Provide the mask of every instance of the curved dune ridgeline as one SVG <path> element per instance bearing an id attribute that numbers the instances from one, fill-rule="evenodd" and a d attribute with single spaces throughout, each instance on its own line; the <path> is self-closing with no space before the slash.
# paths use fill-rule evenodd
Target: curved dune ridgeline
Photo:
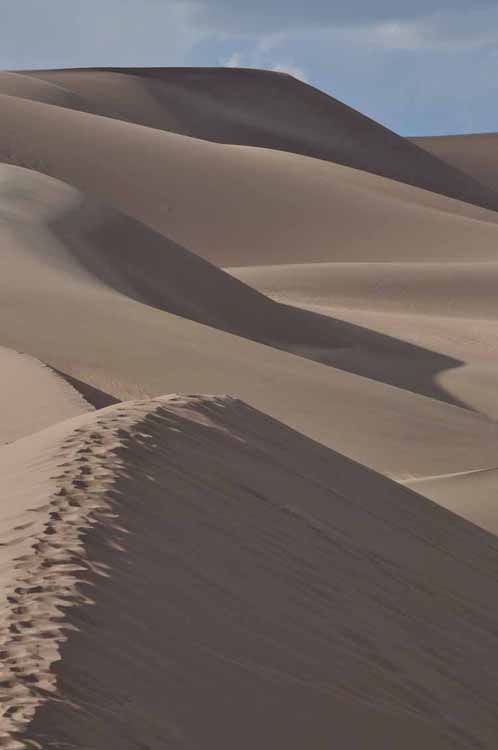
<path id="1" fill-rule="evenodd" d="M 356 742 L 374 748 L 420 747 L 449 748 L 485 747 L 497 730 L 497 716 L 485 693 L 497 676 L 495 582 L 498 548 L 495 538 L 424 499 L 305 438 L 238 401 L 224 397 L 167 397 L 115 406 L 70 421 L 0 449 L 2 477 L 7 479 L 7 518 L 2 525 L 4 594 L 0 638 L 3 660 L 1 737 L 4 747 L 95 748 L 167 745 L 189 748 L 225 746 L 288 748 Z"/>

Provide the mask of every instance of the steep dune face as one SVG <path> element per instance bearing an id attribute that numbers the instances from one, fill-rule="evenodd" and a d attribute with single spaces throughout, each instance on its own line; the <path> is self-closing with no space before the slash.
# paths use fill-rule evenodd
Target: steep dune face
<path id="1" fill-rule="evenodd" d="M 441 160 L 465 173 L 482 184 L 493 190 L 498 189 L 498 134 L 493 133 L 477 134 L 414 138 L 410 140 L 421 148 L 432 154 Z"/>
<path id="2" fill-rule="evenodd" d="M 4 274 L 13 280 L 23 273 L 37 284 L 60 275 L 61 286 L 76 283 L 80 286 L 103 286 L 144 304 L 254 339 L 285 347 L 301 341 L 323 347 L 345 343 L 341 338 L 334 342 L 334 332 L 326 320 L 280 305 L 216 267 L 129 217 L 97 201 L 66 184 L 33 171 L 0 164 L 0 213 L 3 217 L 4 252 L 3 257 Z M 17 248 L 9 253 L 8 244 Z"/>
<path id="3" fill-rule="evenodd" d="M 171 397 L 116 406 L 66 423 L 0 450 L 6 504 L 2 504 L 2 586 L 7 596 L 0 612 L 0 636 L 4 672 L 0 689 L 5 711 L 0 723 L 4 747 L 94 748 L 151 746 L 273 748 L 330 747 L 330 743 L 383 749 L 432 747 L 443 750 L 491 747 L 498 730 L 495 702 L 498 609 L 494 595 L 498 558 L 496 539 L 417 495 L 310 441 L 238 401 L 224 397 Z"/>
<path id="4" fill-rule="evenodd" d="M 170 240 L 221 266 L 323 261 L 465 261 L 491 261 L 497 258 L 498 214 L 364 172 L 316 159 L 264 149 L 221 145 L 46 104 L 0 95 L 2 126 L 0 134 L 0 159 L 50 174 L 107 203 L 143 223 Z"/>
<path id="5" fill-rule="evenodd" d="M 152 127 L 222 143 L 256 146 L 292 152 L 350 166 L 494 209 L 498 208 L 498 194 L 466 175 L 337 100 L 289 76 L 267 71 L 232 69 L 102 69 L 25 71 L 24 76 L 64 88 L 67 98 L 63 106 L 73 107 L 71 97 L 75 97 L 78 110 L 80 98 L 88 102 L 90 111 Z M 36 95 L 34 83 L 28 91 L 20 83 L 18 95 L 48 101 L 45 89 Z M 0 91 L 11 94 L 16 90 L 14 83 L 0 81 Z"/>
<path id="6" fill-rule="evenodd" d="M 0 444 L 10 442 L 43 429 L 60 421 L 92 410 L 91 405 L 84 400 L 76 390 L 47 367 L 32 357 L 0 346 Z"/>

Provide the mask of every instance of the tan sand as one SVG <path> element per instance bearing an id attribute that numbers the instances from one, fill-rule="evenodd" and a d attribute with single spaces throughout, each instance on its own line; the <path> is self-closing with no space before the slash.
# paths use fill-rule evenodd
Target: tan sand
<path id="1" fill-rule="evenodd" d="M 495 294 L 498 276 L 498 196 L 493 137 L 409 142 L 320 92 L 283 75 L 254 71 L 171 69 L 0 72 L 0 238 L 0 747 L 51 750 L 182 748 L 421 750 L 496 750 L 497 610 L 498 334 Z M 166 393 L 228 393 L 232 396 L 161 396 Z"/>
<path id="2" fill-rule="evenodd" d="M 1 695 L 6 711 L 1 725 L 4 747 L 93 748 L 152 746 L 271 748 L 330 748 L 330 743 L 383 749 L 491 747 L 498 728 L 498 716 L 489 692 L 497 678 L 496 539 L 434 504 L 312 442 L 234 399 L 215 397 L 176 397 L 120 405 L 75 419 L 0 449 L 3 485 L 2 524 L 2 587 L 9 598 L 0 611 L 0 645 L 4 656 Z"/>
<path id="3" fill-rule="evenodd" d="M 191 251 L 221 266 L 328 261 L 438 261 L 495 261 L 497 257 L 498 214 L 355 169 L 293 154 L 250 147 L 221 145 L 51 105 L 0 95 L 2 126 L 0 134 L 0 159 L 51 174 L 106 202 Z"/>
<path id="4" fill-rule="evenodd" d="M 67 185 L 33 171 L 9 165 L 0 165 L 0 201 L 5 245 L 16 244 L 15 253 L 31 264 L 37 287 L 54 271 L 61 274 L 61 287 L 72 283 L 104 286 L 145 304 L 225 330 L 236 332 L 249 338 L 282 346 L 299 341 L 310 341 L 323 346 L 334 343 L 333 332 L 326 319 L 281 306 L 180 246 L 147 228 L 143 225 Z M 13 258 L 11 267 L 7 266 L 8 248 L 4 262 L 5 282 L 9 276 L 16 284 L 18 260 Z"/>
<path id="5" fill-rule="evenodd" d="M 496 323 L 496 266 L 492 264 L 359 264 L 303 264 L 230 269 L 234 275 L 280 301 L 323 314 L 352 326 L 351 336 L 356 345 L 327 352 L 303 349 L 302 354 L 319 358 L 335 367 L 441 399 L 446 395 L 493 420 L 498 420 L 498 329 Z M 498 530 L 498 507 L 492 471 L 497 464 L 493 460 L 487 468 L 491 471 L 480 474 L 459 469 L 449 477 L 423 479 L 412 485 L 414 489 L 494 532 Z M 429 352 L 452 358 L 454 364 L 434 361 Z M 355 333 L 357 326 L 367 327 L 373 339 Z M 409 343 L 414 349 L 392 346 L 395 340 Z"/>
<path id="6" fill-rule="evenodd" d="M 79 393 L 62 378 L 34 358 L 0 346 L 0 444 L 11 442 L 69 418 L 92 410 L 91 405 L 86 402 Z"/>
<path id="7" fill-rule="evenodd" d="M 390 313 L 399 313 L 437 317 L 451 317 L 496 320 L 498 313 L 496 302 L 496 290 L 498 286 L 498 263 L 395 263 L 338 263 L 288 264 L 234 268 L 228 269 L 232 275 L 266 294 L 293 304 L 327 308 L 334 307 Z"/>
<path id="8" fill-rule="evenodd" d="M 496 286 L 498 281 L 495 264 L 332 263 L 328 264 L 302 264 L 230 269 L 234 275 L 280 301 L 315 311 L 350 325 L 368 327 L 372 336 L 377 333 L 379 340 L 356 336 L 356 346 L 325 352 L 303 349 L 302 354 L 319 356 L 334 367 L 439 398 L 444 394 L 496 421 L 498 417 L 498 329 L 496 323 Z M 494 489 L 497 463 L 492 461 L 485 472 L 468 472 L 462 467 L 448 476 L 419 478 L 411 485 L 415 489 L 494 533 L 498 531 L 498 492 Z M 384 335 L 422 349 L 404 349 L 381 342 Z M 438 364 L 428 355 L 431 351 L 453 358 L 454 364 L 445 368 L 443 360 Z"/>
<path id="9" fill-rule="evenodd" d="M 279 301 L 331 317 L 336 325 L 340 321 L 352 327 L 349 333 L 350 346 L 323 353 L 323 360 L 362 374 L 441 398 L 442 392 L 495 419 L 498 415 L 497 383 L 498 373 L 496 355 L 498 344 L 495 295 L 498 267 L 493 263 L 447 263 L 357 263 L 301 264 L 236 268 L 229 269 L 233 275 Z M 430 391 L 431 384 L 440 388 L 440 393 Z M 437 354 L 446 356 L 448 360 L 434 360 Z M 399 342 L 411 345 L 403 348 Z"/>
<path id="10" fill-rule="evenodd" d="M 498 467 L 486 470 L 471 472 L 458 472 L 453 474 L 437 476 L 403 482 L 407 486 L 425 497 L 435 499 L 437 503 L 446 507 L 461 516 L 468 519 L 498 536 Z"/>
<path id="11" fill-rule="evenodd" d="M 480 183 L 495 191 L 498 187 L 498 134 L 494 133 L 415 138 L 411 139 L 415 144 L 434 155 L 448 164 L 461 170 L 471 177 L 477 179 Z"/>
<path id="12" fill-rule="evenodd" d="M 77 228 L 74 212 L 81 202 L 81 195 L 53 180 L 6 167 L 3 192 L 8 218 L 1 226 L 5 274 L 0 279 L 0 332 L 5 345 L 28 352 L 48 365 L 121 400 L 183 390 L 187 391 L 236 392 L 251 404 L 333 448 L 394 477 L 407 478 L 494 466 L 498 449 L 498 427 L 482 417 L 462 409 L 257 344 L 183 318 L 156 307 L 153 298 L 141 301 L 103 282 L 99 268 L 79 260 L 98 255 L 100 244 L 93 244 L 91 232 L 86 235 L 83 256 L 81 243 L 63 243 L 57 229 L 66 213 Z M 131 248 L 141 255 L 143 277 L 153 280 L 156 267 L 148 265 L 140 243 Z M 116 244 L 113 268 L 118 275 L 120 244 Z M 439 363 L 440 367 L 456 365 L 449 359 Z"/>

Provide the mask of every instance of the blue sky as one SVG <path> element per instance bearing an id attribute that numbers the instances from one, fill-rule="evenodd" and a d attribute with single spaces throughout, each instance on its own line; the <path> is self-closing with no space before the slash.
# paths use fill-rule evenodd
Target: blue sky
<path id="1" fill-rule="evenodd" d="M 122 0 L 0 0 L 0 67 L 10 69 L 33 67 L 148 65 L 226 65 L 258 67 L 287 71 L 322 89 L 400 133 L 407 135 L 498 131 L 498 2 L 485 0 L 342 0 Z"/>

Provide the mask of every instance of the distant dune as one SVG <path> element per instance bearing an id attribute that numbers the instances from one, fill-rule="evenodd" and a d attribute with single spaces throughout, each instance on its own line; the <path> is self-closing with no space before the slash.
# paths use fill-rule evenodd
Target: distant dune
<path id="1" fill-rule="evenodd" d="M 210 141 L 262 147 L 292 152 L 354 167 L 494 209 L 498 209 L 498 191 L 492 190 L 460 171 L 337 100 L 312 87 L 285 74 L 251 69 L 127 68 L 97 69 L 26 71 L 22 74 L 5 72 L 0 79 L 0 92 L 57 105 L 86 111 Z"/>
<path id="2" fill-rule="evenodd" d="M 55 176 L 102 200 L 191 251 L 221 266 L 347 260 L 401 261 L 495 260 L 497 256 L 498 214 L 341 165 L 267 149 L 222 145 L 51 105 L 0 95 L 2 126 L 0 134 L 0 159 Z"/>
<path id="3" fill-rule="evenodd" d="M 478 134 L 412 138 L 411 141 L 428 152 L 450 165 L 462 171 L 485 186 L 494 191 L 498 188 L 498 133 L 484 133 Z"/>
<path id="4" fill-rule="evenodd" d="M 5 345 L 19 351 L 27 351 L 51 367 L 120 400 L 180 391 L 235 391 L 248 402 L 331 447 L 392 476 L 407 478 L 494 466 L 498 449 L 498 426 L 469 411 L 280 351 L 213 328 L 167 311 L 176 289 L 184 291 L 178 302 L 190 315 L 197 304 L 197 318 L 204 314 L 209 321 L 208 302 L 230 314 L 231 277 L 170 245 L 157 245 L 158 240 L 121 216 L 100 208 L 100 212 L 86 210 L 80 193 L 54 180 L 12 167 L 4 167 L 0 191 L 6 217 L 0 226 L 4 272 L 0 278 L 0 334 Z M 334 352 L 372 346 L 426 361 L 430 371 L 458 366 L 458 361 L 413 349 L 397 348 L 396 342 L 370 342 L 366 331 L 338 327 L 338 339 L 334 339 L 332 325 L 328 347 L 310 354 L 327 360 Z M 261 297 L 247 289 L 248 306 L 244 314 L 244 286 L 241 290 L 232 320 L 243 317 L 261 330 L 273 330 L 271 302 L 257 312 Z M 289 338 L 293 333 L 294 317 L 291 308 L 288 312 Z M 300 354 L 307 341 L 296 338 L 295 349 Z M 385 366 L 375 380 L 390 380 Z M 209 288 L 211 273 L 218 286 Z"/>
<path id="5" fill-rule="evenodd" d="M 286 347 L 301 341 L 324 347 L 335 344 L 330 324 L 326 319 L 273 302 L 266 296 L 236 280 L 232 276 L 129 217 L 59 181 L 33 171 L 8 165 L 0 165 L 0 194 L 4 214 L 3 223 L 6 244 L 16 242 L 17 248 L 6 274 L 16 278 L 21 274 L 16 265 L 25 268 L 27 284 L 34 282 L 39 291 L 44 281 L 59 275 L 61 288 L 75 282 L 79 290 L 92 285 L 102 291 L 107 288 L 149 306 L 225 330 L 241 334 L 248 338 Z"/>

